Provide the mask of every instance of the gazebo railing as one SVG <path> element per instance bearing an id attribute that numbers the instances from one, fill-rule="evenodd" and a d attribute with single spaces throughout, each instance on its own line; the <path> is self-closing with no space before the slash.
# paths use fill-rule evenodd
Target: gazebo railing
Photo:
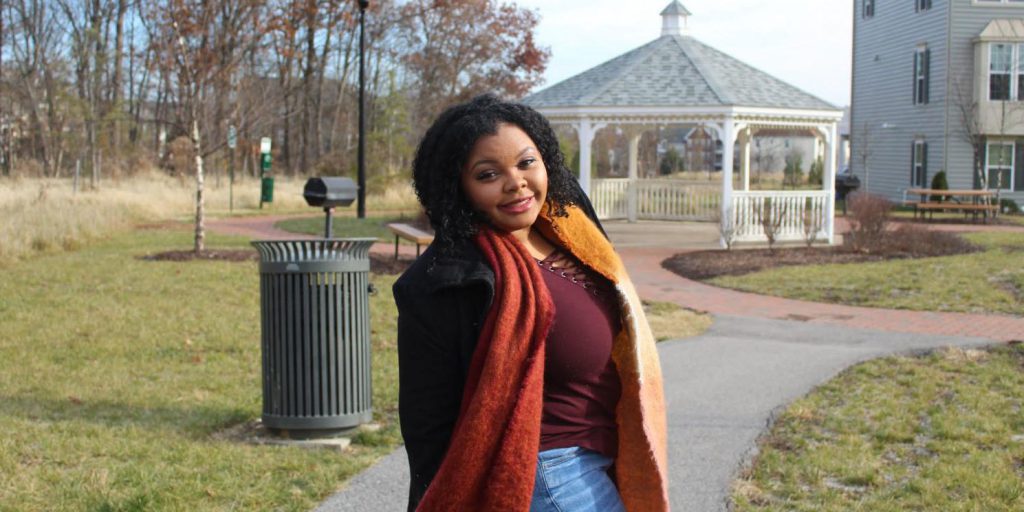
<path id="1" fill-rule="evenodd" d="M 734 191 L 732 198 L 733 225 L 735 226 L 735 241 L 751 241 L 760 242 L 766 240 L 763 219 L 777 219 L 778 227 L 775 240 L 784 241 L 803 241 L 810 229 L 818 240 L 827 240 L 828 221 L 827 216 L 831 194 L 826 191 Z"/>
<path id="2" fill-rule="evenodd" d="M 625 219 L 628 215 L 628 192 L 630 180 L 625 178 L 620 179 L 610 178 L 592 180 L 590 198 L 599 219 L 605 220 L 612 219 Z"/>
<path id="3" fill-rule="evenodd" d="M 637 217 L 641 219 L 664 220 L 705 220 L 714 218 L 715 212 L 720 208 L 721 194 L 721 186 L 712 184 L 695 184 L 677 180 L 665 179 L 637 180 Z"/>
<path id="4" fill-rule="evenodd" d="M 696 184 L 681 180 L 663 179 L 636 179 L 636 218 L 643 220 L 709 220 L 715 217 L 716 211 L 720 208 L 721 194 L 720 186 L 712 184 Z M 629 203 L 631 180 L 624 178 L 612 178 L 592 180 L 591 200 L 600 219 L 628 219 L 630 211 Z"/>
<path id="5" fill-rule="evenodd" d="M 680 180 L 662 179 L 641 179 L 632 184 L 630 179 L 593 179 L 590 197 L 599 219 L 630 219 L 631 208 L 635 208 L 635 220 L 715 220 L 721 210 L 721 187 L 714 184 L 696 184 Z M 829 192 L 820 190 L 798 191 L 733 191 L 731 207 L 735 242 L 762 242 L 766 240 L 763 219 L 773 220 L 777 226 L 776 241 L 804 241 L 810 231 L 818 241 L 827 241 L 830 227 L 828 216 L 832 196 Z M 635 186 L 636 206 L 630 206 L 631 186 Z"/>

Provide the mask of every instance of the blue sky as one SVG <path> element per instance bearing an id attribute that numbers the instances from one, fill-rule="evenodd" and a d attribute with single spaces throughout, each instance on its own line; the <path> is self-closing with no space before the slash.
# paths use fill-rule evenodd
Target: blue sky
<path id="1" fill-rule="evenodd" d="M 703 42 L 770 74 L 838 106 L 849 104 L 850 92 L 853 2 L 849 0 L 679 0 L 693 14 L 689 19 L 690 34 Z M 671 0 L 514 0 L 517 5 L 537 11 L 542 18 L 537 31 L 538 44 L 551 48 L 552 56 L 545 74 L 545 86 L 556 83 L 655 39 L 660 35 L 661 21 L 659 13 Z"/>

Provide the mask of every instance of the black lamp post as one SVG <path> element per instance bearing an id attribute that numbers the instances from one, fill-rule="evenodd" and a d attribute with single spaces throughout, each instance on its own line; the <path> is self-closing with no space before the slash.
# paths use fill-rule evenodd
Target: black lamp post
<path id="1" fill-rule="evenodd" d="M 360 15 L 359 21 L 360 27 L 359 52 L 359 117 L 358 130 L 359 134 L 358 147 L 358 177 L 357 218 L 365 218 L 366 214 L 365 207 L 366 185 L 365 152 L 365 113 L 364 109 L 365 71 L 364 57 L 365 41 L 365 11 L 369 4 L 369 0 L 358 0 Z"/>

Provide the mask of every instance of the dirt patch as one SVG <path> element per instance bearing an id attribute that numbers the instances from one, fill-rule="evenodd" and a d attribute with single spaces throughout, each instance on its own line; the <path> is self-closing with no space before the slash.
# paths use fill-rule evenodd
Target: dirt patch
<path id="1" fill-rule="evenodd" d="M 852 246 L 777 248 L 773 251 L 768 249 L 730 250 L 710 250 L 678 254 L 661 262 L 664 268 L 684 277 L 704 281 L 720 276 L 733 276 L 746 274 L 777 267 L 822 264 L 856 263 L 962 254 L 980 251 L 980 248 L 951 233 L 901 227 L 891 232 L 871 250 L 855 250 Z"/>
<path id="2" fill-rule="evenodd" d="M 192 250 L 176 250 L 141 256 L 140 259 L 150 261 L 172 261 L 176 262 L 193 261 L 229 261 L 233 262 L 252 261 L 258 261 L 258 253 L 254 250 L 205 250 L 198 253 Z"/>
<path id="3" fill-rule="evenodd" d="M 380 274 L 393 275 L 401 274 L 411 265 L 414 260 L 402 258 L 395 260 L 393 255 L 385 255 L 370 253 L 371 265 L 371 272 Z"/>
<path id="4" fill-rule="evenodd" d="M 205 250 L 199 253 L 189 250 L 176 250 L 141 256 L 138 259 L 149 261 L 171 261 L 175 262 L 196 261 L 217 261 L 240 262 L 259 261 L 259 254 L 254 250 Z M 403 259 L 395 260 L 393 256 L 370 253 L 370 273 L 393 275 L 402 273 L 410 266 L 413 260 Z"/>
<path id="5" fill-rule="evenodd" d="M 141 230 L 151 230 L 174 229 L 181 229 L 189 226 L 189 223 L 178 221 L 163 221 L 159 222 L 137 224 L 134 228 Z"/>

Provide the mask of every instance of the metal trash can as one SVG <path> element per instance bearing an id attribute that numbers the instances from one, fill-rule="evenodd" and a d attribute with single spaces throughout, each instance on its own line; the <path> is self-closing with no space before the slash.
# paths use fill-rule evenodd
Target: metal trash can
<path id="1" fill-rule="evenodd" d="M 270 176 L 266 176 L 261 179 L 261 202 L 273 203 L 274 195 L 274 177 Z"/>
<path id="2" fill-rule="evenodd" d="M 369 250 L 375 238 L 340 238 L 309 240 L 252 241 L 260 255 L 260 282 L 262 351 L 263 407 L 262 420 L 266 428 L 315 435 L 357 426 L 372 419 L 372 402 L 369 309 Z"/>

